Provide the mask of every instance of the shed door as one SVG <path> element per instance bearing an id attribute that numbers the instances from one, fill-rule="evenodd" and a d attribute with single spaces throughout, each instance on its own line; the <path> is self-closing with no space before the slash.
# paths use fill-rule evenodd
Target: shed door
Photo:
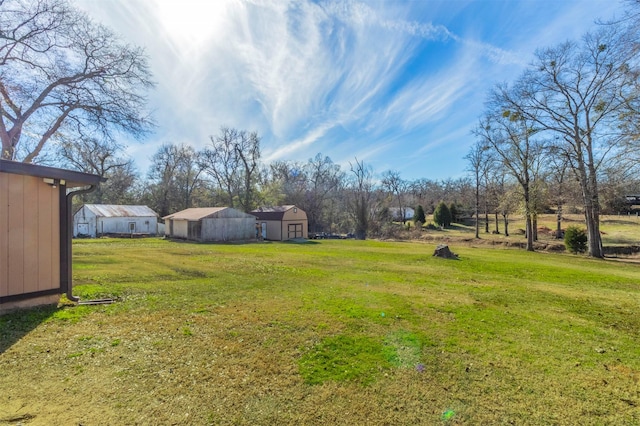
<path id="1" fill-rule="evenodd" d="M 296 224 L 289 224 L 288 227 L 288 239 L 298 238 L 302 238 L 303 236 L 303 230 L 301 222 Z"/>
<path id="2" fill-rule="evenodd" d="M 261 225 L 261 229 L 262 239 L 266 239 L 267 237 L 267 224 L 266 222 L 262 222 Z"/>

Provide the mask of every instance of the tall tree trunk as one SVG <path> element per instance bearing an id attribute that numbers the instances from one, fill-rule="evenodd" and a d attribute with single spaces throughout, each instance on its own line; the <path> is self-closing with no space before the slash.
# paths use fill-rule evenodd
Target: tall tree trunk
<path id="1" fill-rule="evenodd" d="M 562 208 L 562 204 L 560 201 L 557 206 L 557 213 L 556 217 L 557 221 L 557 226 L 555 238 L 557 239 L 561 239 L 562 237 L 562 214 L 563 216 Z"/>
<path id="2" fill-rule="evenodd" d="M 597 173 L 594 164 L 592 150 L 589 150 L 588 163 L 589 178 L 588 183 L 590 199 L 590 218 L 587 222 L 588 238 L 588 252 L 591 257 L 602 258 L 604 257 L 604 252 L 602 244 L 602 240 L 599 227 L 600 209 L 598 188 L 597 181 Z M 589 142 L 591 146 L 590 137 Z"/>
<path id="3" fill-rule="evenodd" d="M 587 222 L 588 238 L 588 253 L 591 257 L 602 258 L 604 257 L 604 253 L 602 243 L 599 227 L 599 215 L 596 209 L 590 209 L 590 214 L 586 217 Z"/>
<path id="4" fill-rule="evenodd" d="M 585 221 L 587 229 L 588 243 L 588 255 L 597 258 L 603 258 L 604 256 L 601 237 L 599 227 L 599 200 L 597 192 L 597 184 L 595 170 L 591 161 L 588 165 L 589 175 L 587 172 L 587 165 L 583 162 L 579 162 L 577 170 L 578 175 L 583 197 Z"/>
<path id="5" fill-rule="evenodd" d="M 508 226 L 508 216 L 507 214 L 503 214 L 504 227 L 505 231 L 505 236 L 509 237 Z"/>
<path id="6" fill-rule="evenodd" d="M 529 251 L 534 251 L 533 241 L 533 223 L 531 214 L 529 213 L 530 214 L 526 214 L 526 239 L 527 237 L 526 250 Z"/>
<path id="7" fill-rule="evenodd" d="M 485 233 L 489 234 L 489 222 L 488 207 L 488 203 L 485 199 Z"/>
<path id="8" fill-rule="evenodd" d="M 479 219 L 480 207 L 479 190 L 478 177 L 476 177 L 476 191 L 475 198 L 476 196 L 475 203 L 475 238 L 479 239 Z"/>
<path id="9" fill-rule="evenodd" d="M 587 228 L 588 242 L 588 253 L 590 257 L 603 258 L 604 254 L 602 245 L 602 241 L 599 228 L 599 211 L 598 198 L 597 194 L 593 194 L 593 195 L 585 197 L 585 219 Z"/>
<path id="10" fill-rule="evenodd" d="M 533 215 L 531 211 L 531 202 L 529 182 L 527 180 L 523 186 L 524 194 L 525 218 L 525 233 L 527 241 L 526 244 L 526 251 L 534 251 L 534 247 L 533 242 L 534 242 L 533 221 L 532 219 Z"/>

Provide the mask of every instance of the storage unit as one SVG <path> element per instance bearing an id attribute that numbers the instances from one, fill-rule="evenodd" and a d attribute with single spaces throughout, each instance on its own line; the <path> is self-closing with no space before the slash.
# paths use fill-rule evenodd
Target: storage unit
<path id="1" fill-rule="evenodd" d="M 185 239 L 195 241 L 206 242 L 242 241 L 256 239 L 256 217 L 229 207 L 210 207 L 208 208 L 190 208 L 164 217 L 165 223 L 165 233 L 166 237 Z"/>
<path id="2" fill-rule="evenodd" d="M 93 190 L 104 179 L 99 176 L 60 169 L 4 160 L 0 160 L 0 313 L 15 308 L 57 303 L 60 295 L 66 292 L 70 299 L 74 299 L 71 293 L 71 204 L 73 196 Z"/>
<path id="3" fill-rule="evenodd" d="M 308 219 L 306 213 L 294 205 L 284 205 L 286 206 L 264 207 L 253 211 L 250 213 L 256 216 L 260 234 L 262 239 L 276 241 L 283 241 L 296 238 L 308 238 Z"/>
<path id="4" fill-rule="evenodd" d="M 158 214 L 147 206 L 135 205 L 115 205 L 93 204 L 84 204 L 74 215 L 74 237 L 96 237 L 106 235 L 126 235 L 130 234 L 154 236 L 158 234 Z"/>

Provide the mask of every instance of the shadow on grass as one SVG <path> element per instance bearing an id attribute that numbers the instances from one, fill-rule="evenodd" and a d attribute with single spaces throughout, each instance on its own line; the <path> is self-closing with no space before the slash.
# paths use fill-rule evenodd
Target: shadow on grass
<path id="1" fill-rule="evenodd" d="M 444 229 L 452 230 L 465 231 L 473 231 L 473 229 L 471 229 L 467 226 L 459 224 L 453 223 Z"/>
<path id="2" fill-rule="evenodd" d="M 300 238 L 296 238 L 298 239 L 294 239 L 283 241 L 283 243 L 292 244 L 320 244 L 320 242 L 306 239 Z"/>
<path id="3" fill-rule="evenodd" d="M 17 311 L 0 316 L 0 355 L 7 350 L 14 344 L 42 323 L 52 317 L 59 309 L 56 305 L 42 307 Z"/>
<path id="4" fill-rule="evenodd" d="M 238 245 L 261 244 L 269 241 L 249 240 L 227 241 L 197 241 L 178 238 L 163 238 L 167 241 L 173 243 L 185 244 L 198 245 Z"/>

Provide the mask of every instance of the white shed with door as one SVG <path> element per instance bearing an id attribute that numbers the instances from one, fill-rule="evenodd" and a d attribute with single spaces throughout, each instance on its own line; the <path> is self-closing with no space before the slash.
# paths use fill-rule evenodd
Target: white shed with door
<path id="1" fill-rule="evenodd" d="M 106 235 L 130 235 L 132 234 L 153 236 L 158 234 L 158 214 L 147 206 L 133 205 L 115 205 L 93 204 L 85 204 L 74 214 L 73 227 L 73 233 L 74 237 L 96 237 Z"/>

